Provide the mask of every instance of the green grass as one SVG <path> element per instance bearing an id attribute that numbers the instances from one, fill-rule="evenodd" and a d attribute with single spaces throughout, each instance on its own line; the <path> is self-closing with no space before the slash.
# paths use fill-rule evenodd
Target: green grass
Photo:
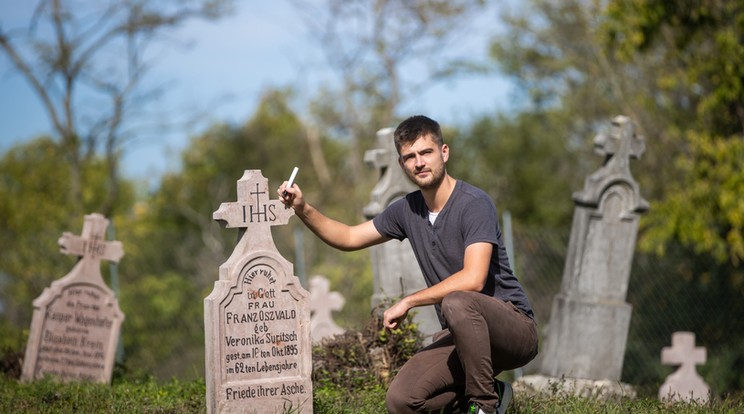
<path id="1" fill-rule="evenodd" d="M 205 385 L 203 381 L 184 382 L 178 381 L 158 382 L 152 379 L 132 380 L 115 380 L 112 385 L 77 383 L 62 384 L 47 380 L 30 383 L 23 383 L 0 375 L 0 413 L 167 413 L 180 414 L 205 412 Z M 536 414 L 613 413 L 698 414 L 707 413 L 744 414 L 744 394 L 714 401 L 708 405 L 686 404 L 666 405 L 654 399 L 642 399 L 607 402 L 576 397 L 543 397 L 521 398 L 518 394 L 509 409 L 510 414 Z M 385 389 L 377 386 L 351 390 L 330 386 L 314 388 L 314 414 L 343 414 L 347 413 L 370 414 L 386 414 L 384 403 Z"/>

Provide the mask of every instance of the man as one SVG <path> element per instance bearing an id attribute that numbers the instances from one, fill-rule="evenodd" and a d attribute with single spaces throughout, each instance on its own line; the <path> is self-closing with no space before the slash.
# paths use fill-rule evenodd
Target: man
<path id="1" fill-rule="evenodd" d="M 326 217 L 304 200 L 301 189 L 297 185 L 287 188 L 285 182 L 278 190 L 281 201 L 295 209 L 296 215 L 325 243 L 342 250 L 356 250 L 394 239 L 409 239 L 428 287 L 401 299 L 384 312 L 383 321 L 386 328 L 393 329 L 405 318 L 411 308 L 435 304 L 443 330 L 435 335 L 433 343 L 415 354 L 402 368 L 390 385 L 386 399 L 388 411 L 392 413 L 449 412 L 467 407 L 472 413 L 504 413 L 511 397 L 511 386 L 494 378 L 499 372 L 523 366 L 537 355 L 537 333 L 532 310 L 526 295 L 510 268 L 498 222 L 495 205 L 485 192 L 448 175 L 446 166 L 450 153 L 437 122 L 424 116 L 413 116 L 401 123 L 393 134 L 400 164 L 408 178 L 420 188 L 394 203 L 372 220 L 351 227 Z"/>

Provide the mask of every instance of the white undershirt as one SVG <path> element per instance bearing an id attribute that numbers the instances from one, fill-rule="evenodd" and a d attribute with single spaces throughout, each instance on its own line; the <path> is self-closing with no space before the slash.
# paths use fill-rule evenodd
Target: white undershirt
<path id="1" fill-rule="evenodd" d="M 428 218 L 431 225 L 432 225 L 435 223 L 436 219 L 440 212 L 436 212 L 428 211 Z"/>

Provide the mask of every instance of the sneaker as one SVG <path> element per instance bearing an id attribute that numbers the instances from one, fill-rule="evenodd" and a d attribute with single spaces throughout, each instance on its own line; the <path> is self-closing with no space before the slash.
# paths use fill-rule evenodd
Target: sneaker
<path id="1" fill-rule="evenodd" d="M 491 414 L 484 411 L 477 405 L 474 403 L 470 403 L 467 413 L 468 414 Z"/>
<path id="2" fill-rule="evenodd" d="M 496 390 L 499 396 L 499 405 L 496 411 L 497 414 L 504 414 L 513 397 L 513 391 L 512 386 L 508 383 L 497 380 L 496 379 L 495 384 Z"/>
<path id="3" fill-rule="evenodd" d="M 497 393 L 499 397 L 499 404 L 495 412 L 487 412 L 474 403 L 470 403 L 467 414 L 504 414 L 513 397 L 513 390 L 510 384 L 499 380 L 495 380 L 495 385 Z"/>

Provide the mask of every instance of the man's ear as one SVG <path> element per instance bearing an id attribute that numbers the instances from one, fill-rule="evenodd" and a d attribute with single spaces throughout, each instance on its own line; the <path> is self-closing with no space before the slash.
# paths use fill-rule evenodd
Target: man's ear
<path id="1" fill-rule="evenodd" d="M 448 161 L 449 155 L 449 148 L 447 144 L 443 144 L 441 149 L 442 155 L 442 157 L 445 163 Z"/>

